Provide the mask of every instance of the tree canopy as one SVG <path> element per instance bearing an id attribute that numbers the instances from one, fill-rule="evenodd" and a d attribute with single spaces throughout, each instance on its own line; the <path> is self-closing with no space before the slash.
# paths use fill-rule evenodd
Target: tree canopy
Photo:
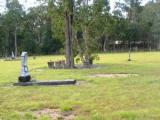
<path id="1" fill-rule="evenodd" d="M 71 52 L 70 54 L 74 57 L 78 55 L 83 59 L 91 57 L 93 52 L 109 51 L 118 50 L 128 50 L 129 43 L 135 48 L 149 50 L 153 49 L 157 50 L 160 49 L 160 21 L 160 1 L 149 1 L 146 5 L 142 6 L 141 4 L 141 0 L 125 0 L 123 3 L 119 2 L 116 3 L 116 6 L 112 12 L 110 9 L 110 2 L 107 0 L 93 0 L 91 3 L 90 0 L 39 0 L 41 4 L 35 7 L 29 8 L 27 11 L 23 9 L 23 7 L 18 0 L 6 0 L 6 10 L 0 16 L 0 56 L 10 56 L 12 51 L 15 53 L 15 56 L 19 55 L 21 51 L 25 50 L 32 54 L 64 54 L 67 48 L 66 46 L 67 42 L 66 42 L 67 37 L 70 38 L 68 44 L 72 44 Z M 69 28 L 65 27 L 68 19 Z M 69 30 L 68 36 L 66 37 L 66 30 Z M 67 13 L 67 16 L 64 14 Z"/>

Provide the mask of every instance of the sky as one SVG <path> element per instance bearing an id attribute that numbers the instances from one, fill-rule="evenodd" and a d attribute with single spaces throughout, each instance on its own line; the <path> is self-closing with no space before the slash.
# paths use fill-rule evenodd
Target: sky
<path id="1" fill-rule="evenodd" d="M 19 2 L 23 5 L 25 9 L 29 9 L 27 8 L 32 7 L 37 5 L 39 4 L 35 1 L 37 0 L 19 0 Z M 5 3 L 6 0 L 0 0 L 0 12 L 3 12 L 4 11 Z M 115 5 L 115 2 L 122 1 L 124 0 L 110 0 L 111 10 L 113 10 Z M 143 0 L 142 4 L 145 5 L 143 4 L 147 3 L 148 0 Z"/>
<path id="2" fill-rule="evenodd" d="M 39 4 L 35 1 L 37 0 L 19 0 L 20 4 L 22 4 L 26 10 L 27 9 L 30 7 L 32 7 L 37 5 Z M 0 0 L 0 12 L 4 11 L 5 5 L 5 1 L 7 0 Z"/>

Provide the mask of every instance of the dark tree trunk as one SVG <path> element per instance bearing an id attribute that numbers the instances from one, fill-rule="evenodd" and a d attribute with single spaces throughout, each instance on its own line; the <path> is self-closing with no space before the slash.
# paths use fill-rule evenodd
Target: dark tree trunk
<path id="1" fill-rule="evenodd" d="M 131 61 L 131 51 L 132 47 L 130 41 L 129 44 L 129 56 L 128 61 Z"/>
<path id="2" fill-rule="evenodd" d="M 151 35 L 148 33 L 147 37 L 148 35 L 147 39 L 148 37 L 148 48 L 150 52 L 152 50 L 151 45 Z"/>
<path id="3" fill-rule="evenodd" d="M 74 39 L 77 45 L 77 48 L 81 59 L 83 62 L 83 51 L 80 44 L 80 40 L 78 38 L 76 33 L 78 32 L 76 31 L 77 32 L 73 32 L 74 36 Z"/>
<path id="4" fill-rule="evenodd" d="M 72 15 L 70 15 L 66 10 L 65 12 L 65 31 L 66 45 L 66 67 L 69 68 L 74 68 L 74 64 L 73 51 L 72 42 L 73 38 L 72 33 L 72 19 L 73 19 Z"/>
<path id="5" fill-rule="evenodd" d="M 8 46 L 9 42 L 8 44 L 9 39 L 8 41 L 9 37 L 9 33 L 7 32 L 6 31 L 6 35 L 5 46 L 5 58 L 9 57 L 8 56 Z"/>
<path id="6" fill-rule="evenodd" d="M 84 14 L 84 19 L 85 23 L 84 27 L 83 36 L 85 44 L 85 57 L 84 61 L 88 61 L 90 59 L 91 55 L 90 51 L 89 50 L 89 41 L 88 37 L 89 39 L 88 26 L 88 0 L 86 0 L 84 1 L 84 5 L 86 8 L 86 12 Z"/>
<path id="7" fill-rule="evenodd" d="M 14 35 L 15 39 L 15 56 L 16 58 L 18 54 L 17 41 L 17 27 L 16 27 Z"/>
<path id="8" fill-rule="evenodd" d="M 108 39 L 109 38 L 105 36 L 105 37 L 103 45 L 103 51 L 106 52 L 107 51 L 108 43 L 107 45 Z"/>

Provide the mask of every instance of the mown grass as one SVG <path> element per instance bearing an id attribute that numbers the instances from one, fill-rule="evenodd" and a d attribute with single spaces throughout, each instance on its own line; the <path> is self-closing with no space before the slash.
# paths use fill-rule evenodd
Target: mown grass
<path id="1" fill-rule="evenodd" d="M 20 61 L 8 61 L 0 60 L 0 119 L 5 120 L 32 120 L 36 119 L 33 113 L 37 110 L 48 108 L 54 109 L 55 108 L 61 109 L 61 111 L 73 111 L 76 115 L 76 120 L 160 120 L 160 54 L 159 52 L 142 52 L 140 53 L 133 53 L 132 56 L 133 62 L 127 62 L 128 55 L 127 53 L 111 54 L 100 54 L 100 60 L 95 62 L 99 67 L 92 69 L 86 69 L 78 70 L 80 69 L 68 70 L 49 70 L 47 67 L 47 61 L 54 60 L 63 59 L 63 56 L 40 56 L 35 59 L 32 57 L 29 58 L 29 67 L 31 75 L 36 79 L 41 80 L 55 80 L 72 79 L 76 79 L 80 81 L 81 85 L 71 86 L 43 87 L 38 86 L 24 87 L 18 87 L 12 86 L 12 83 L 16 82 L 20 72 Z M 97 73 L 135 73 L 140 75 L 138 77 L 134 76 L 130 76 L 126 78 L 91 78 L 86 76 Z M 47 116 L 44 116 L 40 119 L 45 120 L 51 119 Z"/>

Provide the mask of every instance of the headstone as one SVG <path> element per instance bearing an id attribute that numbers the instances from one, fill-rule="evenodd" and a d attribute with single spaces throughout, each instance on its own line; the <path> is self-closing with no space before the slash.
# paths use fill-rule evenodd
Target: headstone
<path id="1" fill-rule="evenodd" d="M 19 82 L 30 82 L 31 78 L 31 76 L 29 74 L 27 63 L 27 59 L 28 55 L 27 52 L 22 52 L 21 57 L 21 74 L 19 78 Z"/>

